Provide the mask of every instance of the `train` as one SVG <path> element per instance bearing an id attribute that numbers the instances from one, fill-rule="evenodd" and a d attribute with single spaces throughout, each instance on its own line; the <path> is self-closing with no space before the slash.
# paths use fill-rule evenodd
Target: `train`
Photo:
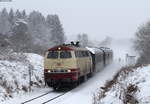
<path id="1" fill-rule="evenodd" d="M 113 58 L 113 52 L 110 48 L 102 47 L 81 47 L 79 44 L 79 42 L 73 43 L 75 42 L 71 42 L 71 44 L 64 44 L 56 46 L 53 47 L 47 50 L 44 57 L 44 76 L 45 84 L 55 89 L 55 90 L 62 86 L 69 85 L 73 86 L 77 86 L 79 83 L 84 81 L 88 78 L 94 75 L 95 75 L 95 73 L 101 70 L 105 67 L 112 62 Z"/>

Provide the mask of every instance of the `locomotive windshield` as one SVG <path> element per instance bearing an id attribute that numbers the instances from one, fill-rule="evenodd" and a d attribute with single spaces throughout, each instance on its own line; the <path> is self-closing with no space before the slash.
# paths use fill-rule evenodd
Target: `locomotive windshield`
<path id="1" fill-rule="evenodd" d="M 47 58 L 58 58 L 58 52 L 56 51 L 50 51 L 48 54 Z"/>
<path id="2" fill-rule="evenodd" d="M 71 58 L 71 52 L 66 51 L 62 51 L 61 53 L 60 51 L 60 58 Z"/>
<path id="3" fill-rule="evenodd" d="M 47 58 L 57 59 L 58 58 L 71 58 L 72 56 L 71 57 L 71 52 L 67 51 L 59 51 L 61 52 L 55 51 L 50 51 L 48 54 Z"/>

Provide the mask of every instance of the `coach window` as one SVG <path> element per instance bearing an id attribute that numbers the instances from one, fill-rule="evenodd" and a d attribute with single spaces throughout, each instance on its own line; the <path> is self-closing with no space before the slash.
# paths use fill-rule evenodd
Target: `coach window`
<path id="1" fill-rule="evenodd" d="M 84 57 L 84 51 L 80 51 L 80 57 Z"/>
<path id="2" fill-rule="evenodd" d="M 81 51 L 81 57 L 85 57 L 85 52 L 83 51 Z"/>
<path id="3" fill-rule="evenodd" d="M 78 54 L 76 50 L 75 53 L 75 57 L 78 57 Z"/>
<path id="4" fill-rule="evenodd" d="M 89 54 L 86 50 L 85 53 L 87 58 L 89 55 Z"/>
<path id="5" fill-rule="evenodd" d="M 71 52 L 65 51 L 61 52 L 60 53 L 60 58 L 71 58 Z"/>
<path id="6" fill-rule="evenodd" d="M 86 55 L 86 51 L 83 51 L 83 57 L 88 57 Z"/>
<path id="7" fill-rule="evenodd" d="M 58 52 L 54 51 L 50 51 L 48 54 L 47 58 L 58 58 Z"/>

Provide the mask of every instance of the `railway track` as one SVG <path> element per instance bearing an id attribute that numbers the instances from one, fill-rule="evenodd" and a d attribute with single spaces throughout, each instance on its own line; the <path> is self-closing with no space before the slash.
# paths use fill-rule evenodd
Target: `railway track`
<path id="1" fill-rule="evenodd" d="M 54 91 L 50 91 L 46 93 L 41 95 L 28 100 L 21 103 L 22 104 L 45 104 L 50 102 L 64 95 L 69 92 L 69 91 L 61 93 L 59 93 Z"/>
<path id="2" fill-rule="evenodd" d="M 62 93 L 64 94 L 61 94 L 57 96 L 46 101 L 41 104 L 46 104 L 47 103 L 60 97 L 64 95 L 65 94 L 67 93 Z"/>

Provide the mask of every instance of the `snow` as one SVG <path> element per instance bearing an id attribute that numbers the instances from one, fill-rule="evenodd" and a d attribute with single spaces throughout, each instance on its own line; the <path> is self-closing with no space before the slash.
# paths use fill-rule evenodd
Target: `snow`
<path id="1" fill-rule="evenodd" d="M 150 83 L 150 79 L 149 81 L 150 76 L 150 72 L 149 68 L 150 70 L 150 65 L 142 68 L 138 68 L 135 72 L 131 73 L 130 77 L 127 79 L 125 79 L 131 81 L 128 83 L 133 83 L 137 84 L 137 85 L 139 89 L 139 90 L 136 95 L 137 98 L 140 104 L 146 103 L 150 103 L 150 92 L 149 94 L 150 90 L 150 87 L 149 89 Z"/>
<path id="2" fill-rule="evenodd" d="M 0 104 L 21 104 L 23 102 L 29 100 L 27 99 L 31 99 L 46 93 L 50 91 L 52 91 L 52 89 L 48 88 L 35 88 L 34 91 L 26 93 L 22 94 L 24 95 L 19 95 L 14 98 L 15 99 L 10 99 L 4 102 L 1 102 Z M 37 104 L 37 103 L 38 102 L 34 103 Z"/>
<path id="3" fill-rule="evenodd" d="M 91 53 L 95 54 L 95 50 L 92 48 L 86 47 Z"/>
<path id="4" fill-rule="evenodd" d="M 118 39 L 113 39 L 112 42 L 109 47 L 110 48 L 113 50 L 114 54 L 114 58 L 116 59 L 120 58 L 124 61 L 125 61 L 126 55 L 127 54 L 133 56 L 137 56 L 137 54 L 134 50 L 133 45 L 134 45 L 134 41 L 132 39 L 128 39 L 125 38 L 121 39 L 116 40 Z"/>
<path id="5" fill-rule="evenodd" d="M 122 97 L 123 95 L 124 97 L 123 93 L 124 93 L 123 91 L 127 89 L 128 86 L 132 84 L 133 85 L 137 86 L 138 89 L 134 95 L 134 96 L 139 103 L 140 104 L 149 104 L 150 102 L 150 87 L 149 89 L 150 83 L 150 79 L 149 81 L 150 75 L 150 65 L 148 66 L 147 66 L 136 68 L 131 71 L 127 74 L 124 73 L 119 75 L 117 83 L 112 86 L 114 87 L 110 87 L 112 88 L 107 92 L 105 97 L 97 101 L 99 102 L 95 104 L 97 104 L 101 103 L 102 104 L 124 104 L 123 101 L 125 99 L 120 98 L 120 93 Z"/>
<path id="6" fill-rule="evenodd" d="M 23 19 L 19 19 L 15 22 L 15 26 L 19 26 L 20 23 L 27 25 L 29 24 Z"/>
<path id="7" fill-rule="evenodd" d="M 121 46 L 121 43 L 117 43 L 111 46 L 113 46 L 113 51 L 115 51 L 114 56 L 114 61 L 111 65 L 107 66 L 104 70 L 102 70 L 94 75 L 94 76 L 78 86 L 63 96 L 52 101 L 47 104 L 92 104 L 93 102 L 93 96 L 99 92 L 100 88 L 100 87 L 104 86 L 105 82 L 111 79 L 121 67 L 125 65 L 124 57 L 127 49 L 124 48 L 130 48 Z M 21 92 L 20 90 L 14 97 L 14 93 L 13 95 L 13 99 L 10 99 L 4 102 L 0 102 L 3 104 L 19 104 L 27 100 L 43 94 L 52 90 L 53 89 L 44 86 L 42 81 L 42 84 L 41 84 L 37 81 L 42 80 L 43 82 L 43 57 L 35 54 L 30 53 L 26 54 L 28 53 L 24 54 L 26 55 L 29 62 L 24 65 L 24 63 L 20 62 L 14 62 L 15 70 L 10 72 L 13 73 L 19 73 L 17 72 L 16 72 L 16 68 L 19 69 L 16 67 L 21 67 L 22 68 L 20 73 L 28 73 L 27 69 L 28 70 L 29 68 L 27 67 L 28 65 L 29 64 L 34 67 L 32 80 L 38 83 L 40 87 L 34 86 L 32 86 L 32 90 L 33 91 L 24 93 L 22 90 L 23 94 L 19 92 Z M 111 97 L 115 94 L 114 90 L 116 89 L 112 89 L 110 93 L 109 91 L 108 94 L 109 96 L 105 100 L 108 102 L 105 104 L 109 104 L 111 101 L 116 102 L 113 104 L 121 104 L 121 101 Z M 4 100 L 4 99 L 1 94 L 3 94 L 7 93 L 5 88 L 4 88 L 0 86 L 0 92 L 2 91 L 4 93 L 0 93 L 0 98 L 1 101 Z M 19 83 L 20 87 L 21 87 L 23 81 L 26 86 L 28 86 L 28 77 L 27 75 L 25 80 L 20 82 Z M 52 96 L 56 96 L 58 94 L 52 93 L 52 95 L 47 95 L 45 98 L 46 100 Z M 41 104 L 41 101 L 37 101 L 36 99 L 35 104 Z M 13 63 L 8 61 L 6 64 L 7 65 L 12 64 Z M 17 80 L 23 80 L 21 78 L 17 76 Z M 88 49 L 91 50 L 94 54 L 95 50 L 95 49 Z M 118 61 L 118 59 L 120 56 L 122 60 L 120 61 Z M 0 68 L 1 70 L 1 68 L 5 69 L 3 65 Z M 129 50 L 128 53 L 130 53 L 132 51 L 128 49 Z M 14 75 L 15 74 L 10 74 L 10 76 Z M 115 87 L 119 88 L 121 87 L 117 86 Z M 11 68 L 13 65 L 10 65 Z M 9 70 L 12 70 L 13 68 L 12 69 L 10 68 Z M 9 66 L 5 67 L 7 68 Z M 44 100 L 43 98 L 42 101 Z M 119 44 L 119 48 L 118 46 Z"/>
<path id="8" fill-rule="evenodd" d="M 38 86 L 38 87 L 42 86 L 43 80 L 42 82 L 43 74 L 43 57 L 39 55 L 33 54 L 23 54 L 27 56 L 27 61 L 23 60 L 21 61 L 13 60 L 0 60 L 0 102 L 16 96 L 22 95 L 23 94 L 29 90 L 29 70 L 33 64 L 32 71 L 32 78 L 33 86 L 31 87 Z M 18 54 L 18 56 L 19 57 L 20 54 Z M 17 56 L 17 55 L 15 52 L 16 56 Z"/>
<path id="9" fill-rule="evenodd" d="M 103 85 L 106 81 L 107 80 L 111 79 L 114 74 L 119 70 L 122 65 L 121 63 L 115 62 L 113 63 L 105 68 L 105 69 L 101 71 L 96 74 L 91 78 L 84 83 L 83 83 L 76 88 L 69 92 L 63 96 L 47 104 L 70 104 L 71 101 L 71 104 L 91 104 L 92 102 L 94 92 L 96 92 L 99 88 L 99 87 Z M 26 94 L 20 96 L 16 96 L 14 99 L 6 100 L 8 101 L 1 103 L 4 104 L 20 104 L 22 102 L 35 97 L 39 95 L 44 94 L 44 93 L 53 90 L 50 88 L 45 88 L 44 86 L 41 88 L 34 89 L 34 91 L 26 93 Z M 59 94 L 57 93 L 53 93 L 52 95 L 48 95 L 41 100 L 35 100 L 35 103 L 31 103 L 34 104 L 41 104 L 41 101 L 43 101 L 51 97 L 51 96 L 55 96 Z M 36 57 L 33 54 L 33 56 L 29 55 L 30 57 L 27 58 Z M 32 60 L 31 60 L 31 62 L 36 62 Z M 61 93 L 60 91 L 59 95 Z"/>
<path id="10" fill-rule="evenodd" d="M 38 79 L 39 80 L 43 80 L 44 77 L 43 72 L 44 68 L 43 70 L 44 66 L 43 65 L 44 61 L 43 63 L 43 57 L 36 54 L 30 53 L 24 55 L 28 56 L 27 57 L 27 58 L 33 67 L 34 71 L 33 69 L 33 74 L 35 75 L 32 75 L 37 77 L 36 78 L 35 80 Z M 36 76 L 36 75 L 37 75 L 38 76 Z M 35 78 L 36 77 L 34 77 L 34 78 Z M 32 80 L 33 80 L 33 79 L 32 78 Z"/>
<path id="11" fill-rule="evenodd" d="M 101 52 L 103 51 L 97 48 L 86 47 L 86 49 L 87 49 L 93 54 L 95 54 L 97 52 Z"/>
<path id="12" fill-rule="evenodd" d="M 93 96 L 94 92 L 96 92 L 106 81 L 107 80 L 111 79 L 114 74 L 119 70 L 122 65 L 123 64 L 120 64 L 115 62 L 113 63 L 100 72 L 96 73 L 94 76 L 84 83 L 83 83 L 76 88 L 71 91 L 67 94 L 62 97 L 59 98 L 47 104 L 92 104 Z"/>
<path id="13" fill-rule="evenodd" d="M 27 25 L 28 23 L 23 19 L 19 19 L 15 22 L 20 23 L 22 23 Z"/>

